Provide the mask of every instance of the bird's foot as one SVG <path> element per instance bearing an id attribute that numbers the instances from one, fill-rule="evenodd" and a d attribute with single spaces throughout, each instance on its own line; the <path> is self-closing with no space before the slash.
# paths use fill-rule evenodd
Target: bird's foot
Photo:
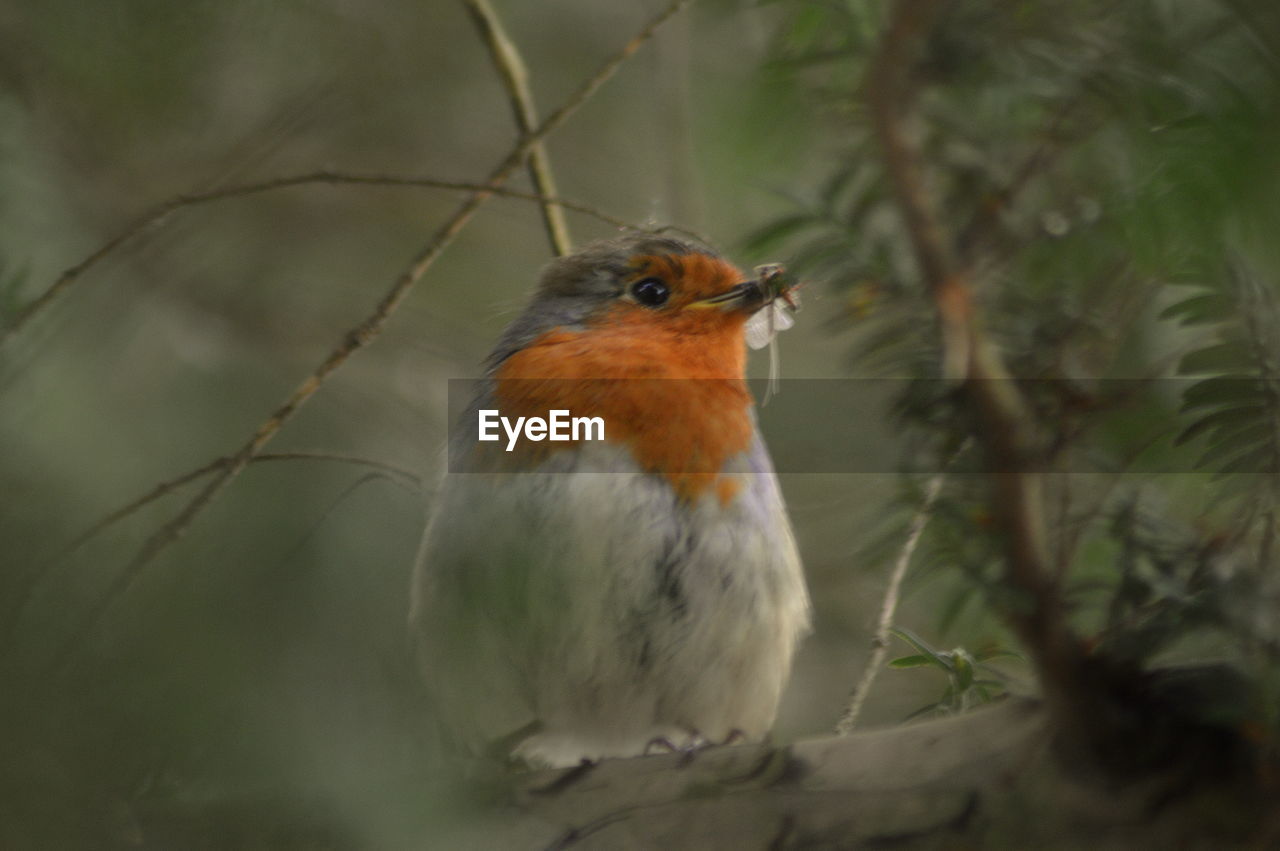
<path id="1" fill-rule="evenodd" d="M 686 765 L 700 752 L 712 747 L 732 745 L 747 740 L 746 732 L 734 727 L 721 742 L 711 741 L 695 730 L 690 731 L 687 739 L 681 744 L 677 744 L 666 736 L 656 736 L 649 740 L 644 750 L 644 755 L 652 755 L 658 753 L 679 753 L 683 755 L 679 765 Z"/>

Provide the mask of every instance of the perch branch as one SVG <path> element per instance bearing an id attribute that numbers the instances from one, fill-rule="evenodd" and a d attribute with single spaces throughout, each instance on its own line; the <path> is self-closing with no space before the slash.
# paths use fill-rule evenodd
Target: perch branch
<path id="1" fill-rule="evenodd" d="M 487 0 L 463 0 L 489 51 L 494 64 L 504 84 L 519 131 L 525 136 L 537 128 L 537 112 L 529 85 L 527 70 L 518 50 L 505 31 L 495 11 Z M 543 196 L 554 197 L 557 193 L 545 143 L 539 142 L 530 149 L 527 165 L 535 190 Z M 560 207 L 544 201 L 540 207 L 552 249 L 557 256 L 563 256 L 571 252 L 571 241 L 566 220 Z"/>
<path id="2" fill-rule="evenodd" d="M 1233 779 L 1198 771 L 1171 783 L 1103 783 L 1046 758 L 1047 719 L 1040 705 L 1014 698 L 967 713 L 927 722 L 779 746 L 754 743 L 630 759 L 606 759 L 590 765 L 511 776 L 495 795 L 496 781 L 482 788 L 473 778 L 450 789 L 464 804 L 431 823 L 432 830 L 418 839 L 417 847 L 484 849 L 662 849 L 666 851 L 704 851 L 708 849 L 794 849 L 1061 848 L 1275 848 L 1280 835 L 1275 796 L 1260 772 Z M 209 810 L 163 799 L 141 810 L 141 831 L 192 837 L 191 847 L 209 834 Z"/>
<path id="3" fill-rule="evenodd" d="M 1005 550 L 1005 583 L 1019 598 L 1002 612 L 1034 658 L 1049 705 L 1062 729 L 1077 730 L 1077 723 L 1088 723 L 1075 710 L 1088 693 L 1081 681 L 1082 650 L 1067 624 L 1046 544 L 1041 477 L 1030 470 L 1028 462 L 1035 442 L 1034 422 L 995 348 L 984 337 L 976 319 L 970 287 L 952 257 L 940 223 L 929 201 L 919 154 L 902 121 L 917 92 L 911 74 L 917 54 L 949 0 L 918 0 L 896 4 L 867 77 L 867 97 L 871 123 L 880 148 L 892 190 L 905 223 L 919 267 L 940 317 L 946 375 L 960 379 L 979 416 L 980 441 L 989 462 L 993 512 L 1003 534 Z"/>
<path id="4" fill-rule="evenodd" d="M 709 848 L 830 848 L 859 849 L 1104 847 L 1275 847 L 1274 793 L 1251 773 L 1235 782 L 1197 773 L 1176 784 L 1086 782 L 1079 773 L 1046 756 L 1050 721 L 1039 704 L 1015 698 L 974 711 L 938 720 L 839 737 L 806 740 L 782 747 L 754 743 L 642 758 L 601 760 L 590 769 L 590 782 L 572 782 L 580 767 L 541 772 L 517 778 L 499 804 L 476 808 L 433 844 L 450 848 L 659 848 L 669 851 Z"/>
<path id="5" fill-rule="evenodd" d="M 233 461 L 215 472 L 209 482 L 172 518 L 148 538 L 87 613 L 54 657 L 53 665 L 60 668 L 85 639 L 105 612 L 131 585 L 146 566 L 186 532 L 192 522 L 233 481 L 294 414 L 350 356 L 372 342 L 412 289 L 484 203 L 496 193 L 492 190 L 506 181 L 520 167 L 534 144 L 558 128 L 610 78 L 665 22 L 688 4 L 689 0 L 673 0 L 660 14 L 648 23 L 532 133 L 525 136 L 492 172 L 484 187 L 471 195 L 438 230 L 395 281 L 371 314 L 350 330 L 324 360 L 257 429 L 245 444 L 232 455 Z"/>

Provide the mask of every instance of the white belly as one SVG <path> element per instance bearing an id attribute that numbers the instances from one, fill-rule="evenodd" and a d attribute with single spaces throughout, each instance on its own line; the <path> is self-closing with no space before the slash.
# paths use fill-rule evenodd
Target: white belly
<path id="1" fill-rule="evenodd" d="M 713 742 L 735 731 L 757 738 L 771 726 L 797 639 L 808 627 L 808 604 L 794 543 L 773 475 L 742 474 L 742 488 L 727 506 L 710 492 L 693 505 L 680 503 L 664 479 L 638 472 L 627 454 L 609 445 L 589 444 L 576 452 L 556 452 L 538 472 L 507 474 L 452 474 L 447 478 L 422 547 L 415 576 L 412 619 L 431 688 L 443 720 L 476 746 L 537 720 L 542 730 L 520 748 L 521 755 L 552 764 L 572 764 L 581 758 L 638 754 L 658 735 L 679 743 L 695 733 Z"/>

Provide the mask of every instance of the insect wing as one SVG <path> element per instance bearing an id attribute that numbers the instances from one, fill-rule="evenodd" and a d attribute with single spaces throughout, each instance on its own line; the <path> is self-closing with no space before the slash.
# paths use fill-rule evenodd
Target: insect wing
<path id="1" fill-rule="evenodd" d="M 760 349 L 770 344 L 778 332 L 788 329 L 794 325 L 794 319 L 790 314 L 775 302 L 759 310 L 748 320 L 745 329 L 746 342 L 751 349 Z"/>
<path id="2" fill-rule="evenodd" d="M 773 332 L 776 334 L 787 330 L 794 326 L 795 321 L 793 312 L 776 303 L 770 307 L 773 314 Z"/>

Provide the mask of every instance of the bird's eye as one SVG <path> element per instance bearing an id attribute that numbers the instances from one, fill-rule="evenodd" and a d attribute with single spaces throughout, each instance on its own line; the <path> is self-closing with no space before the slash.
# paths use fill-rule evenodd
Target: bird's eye
<path id="1" fill-rule="evenodd" d="M 657 307 L 663 305 L 669 299 L 670 291 L 666 284 L 659 279 L 650 277 L 639 280 L 631 286 L 631 294 L 638 303 L 647 307 Z"/>

